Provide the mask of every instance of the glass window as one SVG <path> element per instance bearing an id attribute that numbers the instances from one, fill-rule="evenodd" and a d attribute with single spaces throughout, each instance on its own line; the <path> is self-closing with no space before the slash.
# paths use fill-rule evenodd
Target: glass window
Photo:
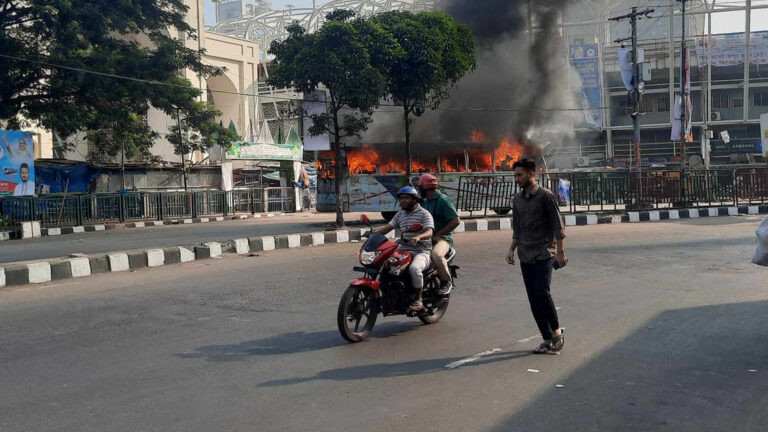
<path id="1" fill-rule="evenodd" d="M 731 101 L 731 108 L 743 108 L 743 104 L 744 102 L 743 98 L 733 98 Z"/>
<path id="2" fill-rule="evenodd" d="M 657 100 L 657 111 L 660 112 L 669 112 L 669 97 L 667 96 L 662 96 L 664 97 L 659 97 Z"/>

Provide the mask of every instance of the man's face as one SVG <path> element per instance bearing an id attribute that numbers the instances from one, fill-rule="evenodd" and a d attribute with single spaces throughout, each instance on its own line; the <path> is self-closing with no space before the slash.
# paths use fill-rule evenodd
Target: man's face
<path id="1" fill-rule="evenodd" d="M 20 175 L 22 182 L 27 182 L 29 179 L 29 169 L 25 167 L 22 167 L 20 171 Z"/>
<path id="2" fill-rule="evenodd" d="M 412 209 L 416 203 L 413 197 L 409 195 L 401 195 L 399 198 L 399 202 L 402 209 L 408 211 Z"/>
<path id="3" fill-rule="evenodd" d="M 18 143 L 19 149 L 22 151 L 26 151 L 26 146 L 27 148 L 26 142 L 24 139 L 20 139 Z"/>
<path id="4" fill-rule="evenodd" d="M 517 167 L 514 171 L 515 180 L 518 186 L 522 188 L 527 188 L 529 185 L 534 174 L 533 172 L 530 172 L 521 167 Z"/>

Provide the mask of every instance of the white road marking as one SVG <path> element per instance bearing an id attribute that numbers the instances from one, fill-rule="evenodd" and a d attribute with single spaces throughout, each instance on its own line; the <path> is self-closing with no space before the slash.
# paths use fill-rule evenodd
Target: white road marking
<path id="1" fill-rule="evenodd" d="M 556 310 L 560 310 L 564 308 L 562 307 L 556 307 Z"/>
<path id="2" fill-rule="evenodd" d="M 517 341 L 517 343 L 525 343 L 530 342 L 530 341 L 541 337 L 541 336 L 537 334 L 538 335 L 531 336 Z"/>
<path id="3" fill-rule="evenodd" d="M 493 349 L 462 359 L 451 363 L 445 366 L 445 368 L 450 368 L 452 369 L 480 359 L 485 356 L 493 354 L 503 350 L 500 348 L 493 348 Z"/>
<path id="4" fill-rule="evenodd" d="M 540 370 L 536 369 L 527 369 L 527 372 L 536 373 L 540 373 Z"/>

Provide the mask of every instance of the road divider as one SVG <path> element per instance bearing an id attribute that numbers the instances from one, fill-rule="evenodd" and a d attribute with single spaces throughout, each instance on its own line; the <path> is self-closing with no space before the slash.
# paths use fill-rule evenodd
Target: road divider
<path id="1" fill-rule="evenodd" d="M 342 230 L 234 239 L 221 242 L 209 242 L 193 245 L 183 245 L 142 250 L 119 251 L 90 255 L 74 254 L 68 257 L 26 262 L 0 264 L 0 287 L 45 283 L 57 280 L 85 277 L 102 273 L 133 271 L 145 268 L 154 268 L 200 260 L 219 258 L 226 254 L 240 255 L 306 247 L 317 247 L 326 245 L 361 241 L 370 228 L 352 228 Z M 632 212 L 625 215 L 602 216 L 594 215 L 565 215 L 564 220 L 567 226 L 572 226 L 676 220 L 689 218 L 764 214 L 768 213 L 768 205 L 750 206 Z M 507 231 L 512 230 L 512 220 L 508 218 L 463 220 L 456 232 Z M 394 238 L 395 232 L 387 236 Z"/>

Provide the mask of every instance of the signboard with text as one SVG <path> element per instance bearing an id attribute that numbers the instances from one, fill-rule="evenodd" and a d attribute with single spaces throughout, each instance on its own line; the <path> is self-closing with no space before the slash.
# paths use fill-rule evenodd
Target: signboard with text
<path id="1" fill-rule="evenodd" d="M 588 127 L 595 130 L 602 130 L 603 122 L 603 116 L 601 100 L 600 72 L 599 68 L 598 44 L 579 44 L 577 45 L 571 45 L 569 50 L 570 58 L 570 62 L 572 66 L 580 76 L 582 84 L 581 90 L 582 96 L 582 105 Z"/>

